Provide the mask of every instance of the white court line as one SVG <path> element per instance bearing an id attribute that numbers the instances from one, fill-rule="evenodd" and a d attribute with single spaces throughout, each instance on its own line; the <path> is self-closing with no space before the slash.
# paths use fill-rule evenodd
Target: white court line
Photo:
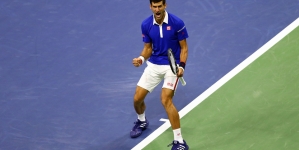
<path id="1" fill-rule="evenodd" d="M 166 122 L 170 120 L 162 118 L 158 121 L 161 121 Z"/>
<path id="2" fill-rule="evenodd" d="M 267 51 L 273 46 L 287 35 L 297 27 L 299 26 L 299 18 L 298 18 L 288 26 L 274 37 L 255 52 L 237 66 L 205 91 L 186 106 L 179 112 L 181 118 L 184 116 L 198 105 L 228 81 L 237 74 L 245 68 L 255 60 Z M 170 122 L 167 120 L 163 120 L 166 122 L 148 136 L 142 141 L 133 148 L 131 149 L 134 150 L 141 150 L 151 142 L 165 131 L 170 127 Z"/>

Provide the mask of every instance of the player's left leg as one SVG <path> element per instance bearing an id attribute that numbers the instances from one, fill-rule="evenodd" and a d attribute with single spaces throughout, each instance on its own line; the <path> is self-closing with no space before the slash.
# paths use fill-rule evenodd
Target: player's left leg
<path id="1" fill-rule="evenodd" d="M 176 108 L 173 103 L 172 99 L 174 95 L 178 82 L 178 78 L 176 77 L 167 76 L 165 78 L 161 94 L 161 101 L 168 116 L 172 129 L 173 129 L 174 139 L 171 145 L 173 145 L 172 149 L 175 150 L 179 149 L 182 150 L 188 150 L 189 148 L 187 144 L 184 140 L 182 136 L 180 124 L 180 119 L 179 114 Z"/>
<path id="2" fill-rule="evenodd" d="M 180 128 L 180 120 L 178 112 L 172 101 L 172 98 L 174 94 L 174 91 L 170 89 L 164 88 L 162 88 L 161 99 L 162 105 L 163 105 L 166 112 L 168 116 L 169 120 L 171 124 L 172 129 L 176 129 Z"/>

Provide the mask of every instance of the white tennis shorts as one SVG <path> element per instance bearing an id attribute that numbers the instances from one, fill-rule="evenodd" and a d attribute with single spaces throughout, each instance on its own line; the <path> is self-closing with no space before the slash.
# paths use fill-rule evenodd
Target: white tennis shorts
<path id="1" fill-rule="evenodd" d="M 147 66 L 144 71 L 137 85 L 149 91 L 150 92 L 152 92 L 157 85 L 164 79 L 164 82 L 162 88 L 167 88 L 172 90 L 176 90 L 178 82 L 178 78 L 171 70 L 170 66 L 168 65 L 157 65 L 147 61 Z"/>

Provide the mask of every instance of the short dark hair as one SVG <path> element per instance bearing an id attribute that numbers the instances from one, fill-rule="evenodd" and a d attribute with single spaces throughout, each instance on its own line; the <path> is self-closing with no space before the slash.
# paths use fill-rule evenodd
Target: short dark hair
<path id="1" fill-rule="evenodd" d="M 166 2 L 166 0 L 150 0 L 150 4 L 152 4 L 152 2 L 155 3 L 161 2 L 162 1 L 164 5 Z"/>

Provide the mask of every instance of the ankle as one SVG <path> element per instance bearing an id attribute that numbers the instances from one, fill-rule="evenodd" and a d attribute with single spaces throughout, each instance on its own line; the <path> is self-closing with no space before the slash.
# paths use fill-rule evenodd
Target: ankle
<path id="1" fill-rule="evenodd" d="M 181 129 L 179 128 L 174 130 L 173 129 L 174 136 L 174 140 L 177 141 L 182 144 L 184 143 L 183 138 L 181 133 Z"/>
<path id="2" fill-rule="evenodd" d="M 137 114 L 138 119 L 141 121 L 145 121 L 145 113 L 141 114 Z"/>

